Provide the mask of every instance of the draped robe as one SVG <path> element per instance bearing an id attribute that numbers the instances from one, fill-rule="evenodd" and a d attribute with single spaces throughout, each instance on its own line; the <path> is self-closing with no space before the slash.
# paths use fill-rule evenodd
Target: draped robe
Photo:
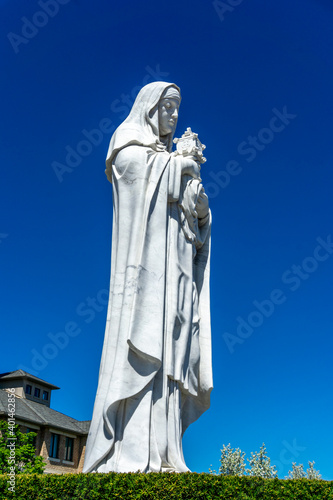
<path id="1" fill-rule="evenodd" d="M 199 229 L 199 243 L 196 247 L 183 230 L 179 205 L 184 193 L 179 159 L 166 151 L 158 152 L 149 147 L 131 144 L 118 151 L 112 162 L 113 206 L 113 224 L 110 293 L 106 329 L 93 417 L 87 443 L 84 472 L 176 471 L 181 472 L 188 470 L 183 456 L 181 439 L 186 428 L 208 408 L 212 383 L 209 296 L 210 212 Z"/>

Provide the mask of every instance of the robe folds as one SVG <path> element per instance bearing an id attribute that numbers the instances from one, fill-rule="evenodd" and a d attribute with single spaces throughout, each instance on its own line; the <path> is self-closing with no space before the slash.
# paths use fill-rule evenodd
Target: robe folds
<path id="1" fill-rule="evenodd" d="M 158 152 L 149 147 L 132 144 L 120 150 L 112 161 L 113 220 L 110 292 L 106 327 L 97 392 L 85 457 L 84 472 L 176 471 L 180 472 L 188 470 L 183 457 L 181 441 L 184 430 L 208 408 L 212 386 L 209 286 L 210 231 L 211 219 L 210 213 L 200 228 L 200 243 L 196 246 L 186 236 L 182 228 L 179 200 L 182 196 L 180 159 L 166 151 Z"/>

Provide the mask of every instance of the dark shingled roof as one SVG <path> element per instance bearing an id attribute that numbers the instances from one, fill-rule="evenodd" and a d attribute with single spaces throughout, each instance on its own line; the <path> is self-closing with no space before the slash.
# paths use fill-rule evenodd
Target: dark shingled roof
<path id="1" fill-rule="evenodd" d="M 18 370 L 4 373 L 0 374 L 0 381 L 3 380 L 9 380 L 22 378 L 26 378 L 28 379 L 47 386 L 53 389 L 59 389 L 59 387 L 49 383 L 31 374 L 20 369 Z"/>
<path id="2" fill-rule="evenodd" d="M 77 425 L 78 423 L 84 433 L 88 434 L 89 432 L 91 421 L 89 420 L 87 421 L 79 421 L 78 420 Z"/>
<path id="3" fill-rule="evenodd" d="M 71 432 L 77 434 L 84 435 L 88 434 L 90 423 L 90 421 L 80 421 L 52 409 L 42 404 L 31 401 L 24 398 L 15 397 L 15 418 L 21 420 L 28 422 L 35 423 L 42 426 L 48 426 Z M 0 414 L 8 415 L 8 392 L 0 389 Z"/>

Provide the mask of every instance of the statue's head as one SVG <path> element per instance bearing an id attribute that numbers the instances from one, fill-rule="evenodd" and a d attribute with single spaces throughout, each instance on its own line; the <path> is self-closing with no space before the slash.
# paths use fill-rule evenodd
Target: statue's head
<path id="1" fill-rule="evenodd" d="M 164 82 L 152 82 L 141 89 L 134 103 L 128 118 L 125 122 L 135 123 L 140 126 L 142 132 L 146 137 L 149 132 L 149 144 L 151 144 L 153 137 L 158 149 L 158 143 L 163 144 L 168 151 L 171 151 L 173 136 L 176 128 L 178 117 L 178 111 L 181 100 L 180 90 L 175 84 Z"/>
<path id="2" fill-rule="evenodd" d="M 159 101 L 158 106 L 159 137 L 162 141 L 164 136 L 167 136 L 171 133 L 173 137 L 176 127 L 178 118 L 178 112 L 181 98 L 180 93 L 175 86 L 168 86 L 164 91 Z"/>
<path id="3" fill-rule="evenodd" d="M 140 145 L 150 147 L 156 152 L 172 151 L 173 137 L 176 128 L 178 116 L 178 111 L 181 99 L 180 90 L 175 84 L 164 82 L 153 82 L 146 85 L 142 88 L 137 96 L 130 112 L 128 116 L 120 126 L 115 131 L 111 139 L 106 162 L 106 173 L 111 182 L 112 161 L 119 150 L 132 144 Z"/>

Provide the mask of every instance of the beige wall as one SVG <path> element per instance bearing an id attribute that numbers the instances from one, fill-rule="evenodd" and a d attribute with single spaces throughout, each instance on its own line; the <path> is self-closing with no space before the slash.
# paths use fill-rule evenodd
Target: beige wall
<path id="1" fill-rule="evenodd" d="M 40 384 L 34 382 L 27 379 L 8 380 L 10 381 L 4 380 L 0 381 L 0 389 L 5 389 L 3 390 L 14 388 L 15 390 L 15 394 L 19 397 L 25 398 L 45 405 L 45 406 L 50 407 L 51 396 L 52 390 L 47 386 Z M 27 384 L 32 385 L 32 394 L 30 395 L 25 393 L 25 389 Z M 45 389 L 48 393 L 49 399 L 46 401 L 42 399 L 43 392 Z M 34 389 L 36 388 L 40 389 L 40 398 L 36 398 L 34 395 Z"/>
<path id="2" fill-rule="evenodd" d="M 24 397 L 24 390 L 22 386 L 22 381 L 14 380 L 12 381 L 1 381 L 0 384 L 0 389 L 7 390 L 5 389 L 10 389 L 14 388 L 15 390 L 15 395 L 17 395 L 19 397 Z"/>

